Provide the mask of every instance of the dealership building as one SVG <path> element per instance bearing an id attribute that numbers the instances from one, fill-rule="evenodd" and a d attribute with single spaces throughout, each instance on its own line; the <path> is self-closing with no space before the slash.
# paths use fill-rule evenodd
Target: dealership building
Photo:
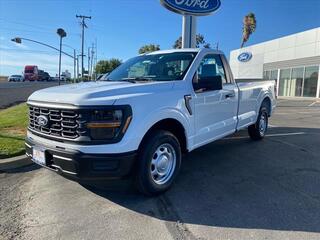
<path id="1" fill-rule="evenodd" d="M 320 27 L 314 29 L 287 36 L 269 41 L 239 49 L 231 51 L 230 56 L 230 64 L 236 79 L 248 78 L 251 79 L 265 79 L 276 80 L 277 86 L 277 95 L 281 97 L 303 97 L 320 98 Z"/>

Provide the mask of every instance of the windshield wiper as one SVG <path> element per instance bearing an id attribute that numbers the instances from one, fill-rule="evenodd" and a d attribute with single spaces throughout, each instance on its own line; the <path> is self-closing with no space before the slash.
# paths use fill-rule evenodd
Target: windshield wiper
<path id="1" fill-rule="evenodd" d="M 130 79 L 132 78 L 125 78 L 120 80 L 106 79 L 100 81 L 104 81 L 117 82 L 119 82 L 124 81 L 132 83 L 136 83 L 135 79 L 134 78 Z"/>
<path id="2" fill-rule="evenodd" d="M 147 82 L 154 81 L 153 79 L 145 77 L 134 77 L 130 78 L 122 78 L 121 81 L 125 81 L 132 82 L 136 83 L 138 81 L 142 81 Z"/>
<path id="3" fill-rule="evenodd" d="M 134 78 L 124 78 L 118 81 L 124 81 L 132 83 L 136 83 L 136 79 Z"/>

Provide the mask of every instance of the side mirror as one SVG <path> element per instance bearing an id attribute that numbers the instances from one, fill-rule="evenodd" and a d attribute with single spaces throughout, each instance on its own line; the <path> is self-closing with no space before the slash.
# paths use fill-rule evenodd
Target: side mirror
<path id="1" fill-rule="evenodd" d="M 222 77 L 220 76 L 216 76 L 204 77 L 198 76 L 198 81 L 194 83 L 194 89 L 196 90 L 203 89 L 203 91 L 208 91 L 221 90 L 223 87 L 222 81 Z"/>

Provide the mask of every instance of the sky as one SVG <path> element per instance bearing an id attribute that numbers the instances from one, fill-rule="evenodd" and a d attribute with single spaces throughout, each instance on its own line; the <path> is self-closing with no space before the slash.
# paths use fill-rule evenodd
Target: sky
<path id="1" fill-rule="evenodd" d="M 76 14 L 93 16 L 86 21 L 88 27 L 85 31 L 85 51 L 97 41 L 97 60 L 113 58 L 125 60 L 138 54 L 138 50 L 142 45 L 151 43 L 160 45 L 161 49 L 170 49 L 177 38 L 181 35 L 182 23 L 182 16 L 169 11 L 160 5 L 159 0 L 0 0 L 0 75 L 21 74 L 25 65 L 38 65 L 39 68 L 49 72 L 53 77 L 58 71 L 58 53 L 51 49 L 24 40 L 20 45 L 9 40 L 18 36 L 46 43 L 55 47 L 59 47 L 59 38 L 56 32 L 56 28 L 64 28 L 68 36 L 62 40 L 67 46 L 62 47 L 64 51 L 73 54 L 73 47 L 80 55 L 81 43 L 81 28 Z M 205 35 L 205 40 L 213 46 L 219 41 L 219 49 L 225 52 L 227 58 L 231 50 L 239 48 L 241 41 L 243 17 L 250 12 L 255 12 L 257 20 L 257 30 L 251 37 L 248 43 L 250 45 L 307 30 L 320 26 L 320 0 L 221 0 L 222 4 L 218 11 L 212 15 L 198 18 L 197 32 Z M 63 55 L 62 62 L 62 70 L 73 72 L 73 59 Z"/>

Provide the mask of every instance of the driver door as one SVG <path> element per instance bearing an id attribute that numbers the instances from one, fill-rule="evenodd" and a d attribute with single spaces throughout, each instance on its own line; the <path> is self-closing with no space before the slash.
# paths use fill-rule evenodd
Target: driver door
<path id="1" fill-rule="evenodd" d="M 194 103 L 195 117 L 195 128 L 196 132 L 195 141 L 195 146 L 200 146 L 227 135 L 235 131 L 237 120 L 237 106 L 235 86 L 228 81 L 220 54 L 210 54 L 205 56 L 199 66 L 197 71 L 194 76 L 193 81 L 193 85 L 195 93 Z M 203 88 L 206 84 L 201 83 L 201 81 L 221 81 L 220 86 L 221 87 Z M 214 83 L 213 86 L 219 86 L 219 84 Z M 208 84 L 212 86 L 212 83 Z"/>

